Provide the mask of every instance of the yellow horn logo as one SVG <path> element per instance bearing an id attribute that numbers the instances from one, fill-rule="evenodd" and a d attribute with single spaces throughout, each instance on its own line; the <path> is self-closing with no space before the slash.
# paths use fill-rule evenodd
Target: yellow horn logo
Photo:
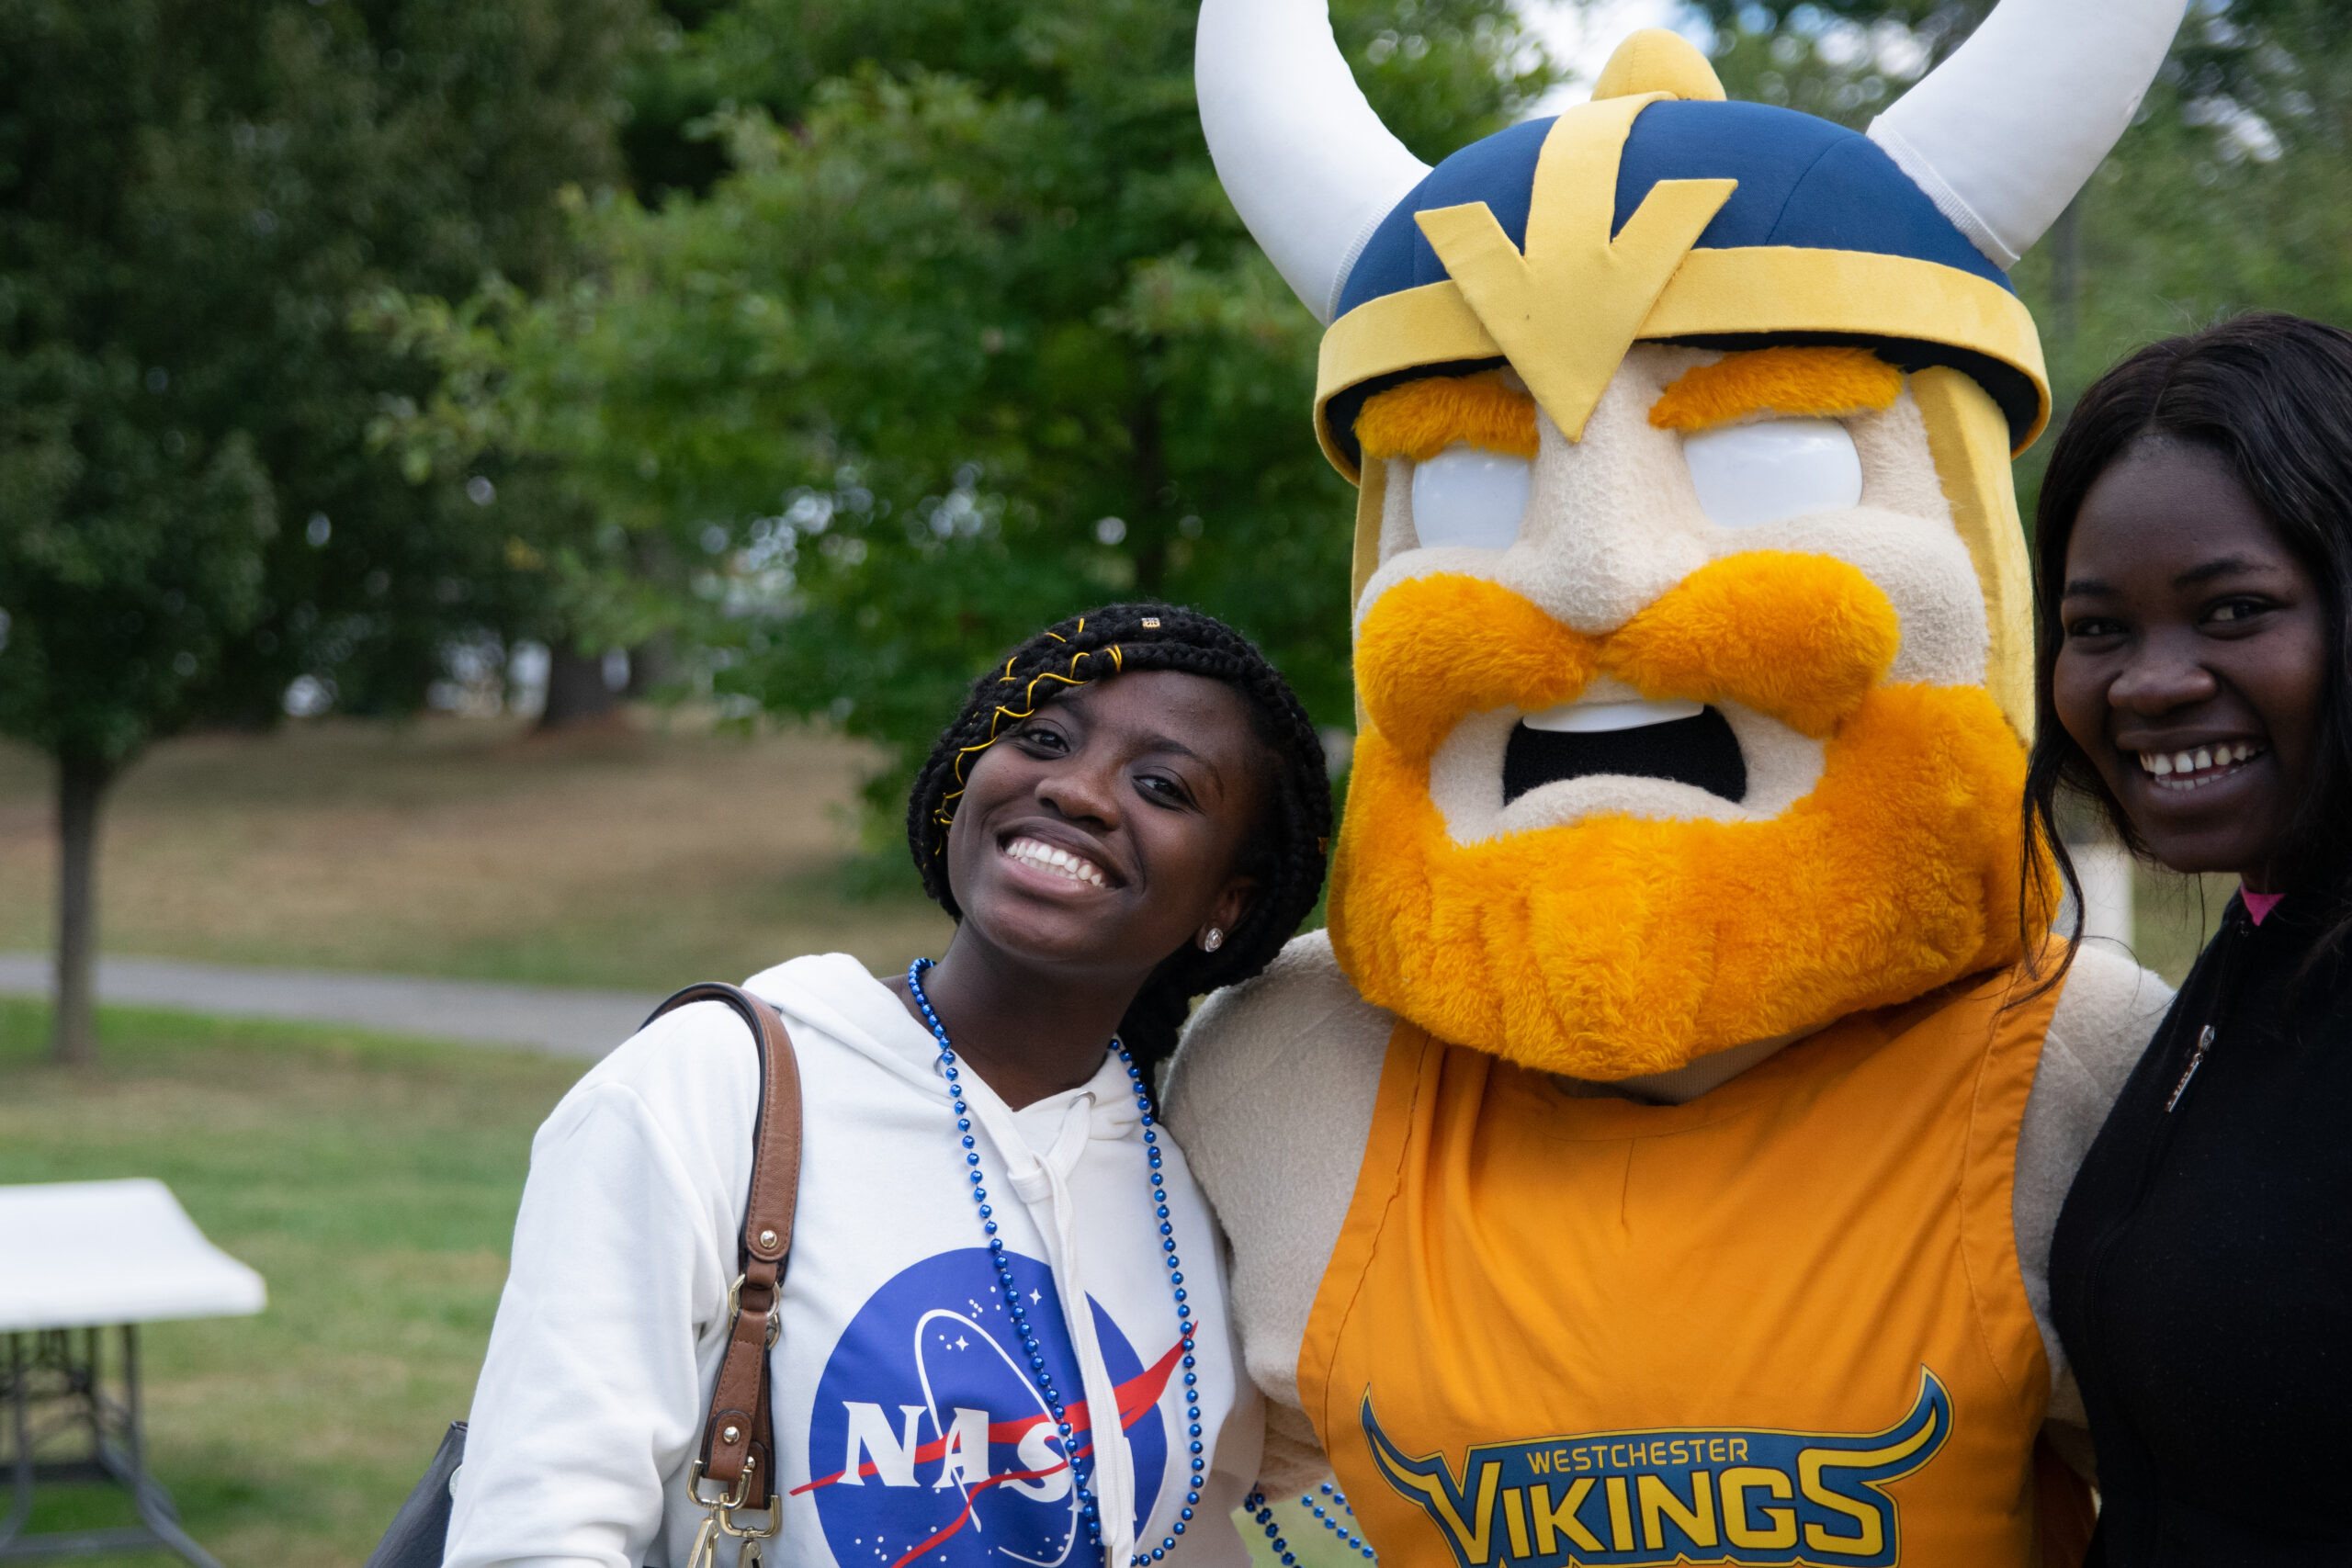
<path id="1" fill-rule="evenodd" d="M 1641 109 L 1673 94 L 1651 93 L 1589 103 L 1558 116 L 1538 156 L 1523 254 L 1484 202 L 1419 212 L 1415 219 L 1466 300 L 1545 412 L 1572 441 L 1578 438 L 1611 376 L 1688 252 L 1736 187 L 1732 178 L 1659 181 L 1612 240 L 1617 175 L 1624 141 Z"/>

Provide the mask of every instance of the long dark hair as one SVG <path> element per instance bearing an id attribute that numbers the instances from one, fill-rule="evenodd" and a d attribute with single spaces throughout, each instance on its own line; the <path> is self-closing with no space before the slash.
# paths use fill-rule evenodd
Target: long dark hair
<path id="1" fill-rule="evenodd" d="M 1194 997 L 1260 974 L 1316 905 L 1323 884 L 1332 818 L 1329 784 L 1320 739 L 1291 687 L 1247 638 L 1213 618 L 1182 606 L 1122 603 L 1057 623 L 1017 647 L 975 682 L 960 712 L 941 736 L 919 775 L 909 804 L 908 842 L 929 896 L 955 919 L 962 918 L 946 875 L 944 843 L 970 763 L 1012 722 L 1070 686 L 1143 671 L 1174 671 L 1218 681 L 1237 690 L 1249 707 L 1254 730 L 1275 761 L 1265 811 L 1247 852 L 1259 890 L 1249 909 L 1214 954 L 1189 944 L 1159 964 L 1126 1011 L 1119 1034 L 1148 1082 L 1173 1047 Z"/>
<path id="2" fill-rule="evenodd" d="M 2286 314 L 2250 315 L 2147 347 L 2110 369 L 2082 397 L 2059 436 L 2040 493 L 2036 535 L 2036 735 L 2025 787 L 2029 909 L 2050 892 L 2035 842 L 2046 844 L 2078 911 L 2067 954 L 2081 934 L 2081 884 L 2056 827 L 2061 793 L 2091 802 L 2132 852 L 2145 857 L 2146 845 L 2091 761 L 2059 723 L 2052 702 L 2052 670 L 2064 636 L 2059 610 L 2070 538 L 2083 501 L 2102 474 L 2138 443 L 2154 437 L 2201 447 L 2222 459 L 2318 587 L 2325 608 L 2327 651 L 2312 785 L 2289 829 L 2288 851 L 2297 863 L 2312 868 L 2337 892 L 2352 860 L 2352 645 L 2346 635 L 2347 605 L 2352 605 L 2352 333 Z M 2339 909 L 2317 952 L 2335 950 L 2352 934 L 2352 909 Z"/>

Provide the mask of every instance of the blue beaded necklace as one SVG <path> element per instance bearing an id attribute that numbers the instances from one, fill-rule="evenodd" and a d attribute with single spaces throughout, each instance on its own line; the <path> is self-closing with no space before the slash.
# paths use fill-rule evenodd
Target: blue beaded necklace
<path id="1" fill-rule="evenodd" d="M 981 1162 L 951 1039 L 928 1000 L 920 979 L 933 961 L 918 957 L 906 971 L 910 992 L 941 1049 L 937 1060 L 952 1102 L 971 1190 L 1004 1301 L 1061 1438 L 1090 1540 L 1099 1555 L 1102 1545 L 1102 1523 L 1060 1393 L 1057 1390 L 1015 1282 L 985 1188 Z M 1139 1071 L 1124 1044 L 1114 1036 L 1111 1043 L 1130 1077 L 1147 1146 L 1155 1216 L 1178 1318 L 1190 1456 L 1188 1489 L 1177 1520 L 1161 1544 L 1133 1555 L 1130 1568 L 1163 1561 L 1185 1532 L 1199 1504 L 1204 1469 L 1204 1444 L 1194 1351 L 1193 1311 L 1187 1303 L 1150 1101 Z"/>
<path id="2" fill-rule="evenodd" d="M 1312 1494 L 1302 1494 L 1298 1500 L 1322 1527 L 1335 1535 L 1343 1547 L 1358 1552 L 1364 1561 L 1376 1562 L 1376 1552 L 1369 1543 L 1339 1520 L 1334 1510 L 1345 1513 L 1351 1525 L 1355 1517 L 1346 1497 L 1330 1482 L 1320 1483 L 1321 1495 L 1331 1500 L 1330 1509 L 1318 1503 Z M 1282 1528 L 1262 1492 L 1254 1492 L 1243 1501 L 1241 1511 L 1263 1528 L 1263 1534 L 1282 1568 L 1298 1568 L 1298 1554 L 1282 1534 Z"/>

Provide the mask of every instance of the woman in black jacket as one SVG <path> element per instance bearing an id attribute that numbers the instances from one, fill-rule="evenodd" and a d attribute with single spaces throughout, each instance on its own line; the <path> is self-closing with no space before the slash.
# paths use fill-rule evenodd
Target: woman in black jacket
<path id="1" fill-rule="evenodd" d="M 2059 793 L 2089 796 L 2135 851 L 2178 872 L 2234 871 L 2243 886 L 2107 1121 L 2065 1202 L 2052 1247 L 2052 1312 L 2086 1400 L 2104 1503 L 2090 1561 L 2110 1565 L 2352 1562 L 2352 1492 L 2335 1440 L 2352 1400 L 2352 694 L 2345 620 L 2352 593 L 2352 335 L 2290 317 L 2263 315 L 2157 344 L 2114 368 L 2085 396 L 2056 446 L 2038 513 L 2040 729 L 2028 786 L 2030 817 L 2051 844 Z"/>

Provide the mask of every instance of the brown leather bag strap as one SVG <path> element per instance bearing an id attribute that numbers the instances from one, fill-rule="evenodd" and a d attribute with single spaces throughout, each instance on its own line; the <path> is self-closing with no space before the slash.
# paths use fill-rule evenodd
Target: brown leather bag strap
<path id="1" fill-rule="evenodd" d="M 800 1086 L 794 1047 L 781 1016 L 771 1004 L 734 986 L 712 982 L 686 987 L 662 1002 L 648 1019 L 648 1024 L 678 1008 L 706 1000 L 729 1006 L 750 1027 L 761 1059 L 762 1092 L 753 1137 L 753 1157 L 742 1233 L 739 1241 L 739 1278 L 731 1292 L 729 1332 L 703 1432 L 698 1477 L 715 1483 L 730 1506 L 756 1510 L 767 1507 L 774 1494 L 775 1455 L 770 1410 L 770 1349 L 776 1337 L 781 1281 L 789 1253 L 797 1196 L 803 1122 Z"/>

